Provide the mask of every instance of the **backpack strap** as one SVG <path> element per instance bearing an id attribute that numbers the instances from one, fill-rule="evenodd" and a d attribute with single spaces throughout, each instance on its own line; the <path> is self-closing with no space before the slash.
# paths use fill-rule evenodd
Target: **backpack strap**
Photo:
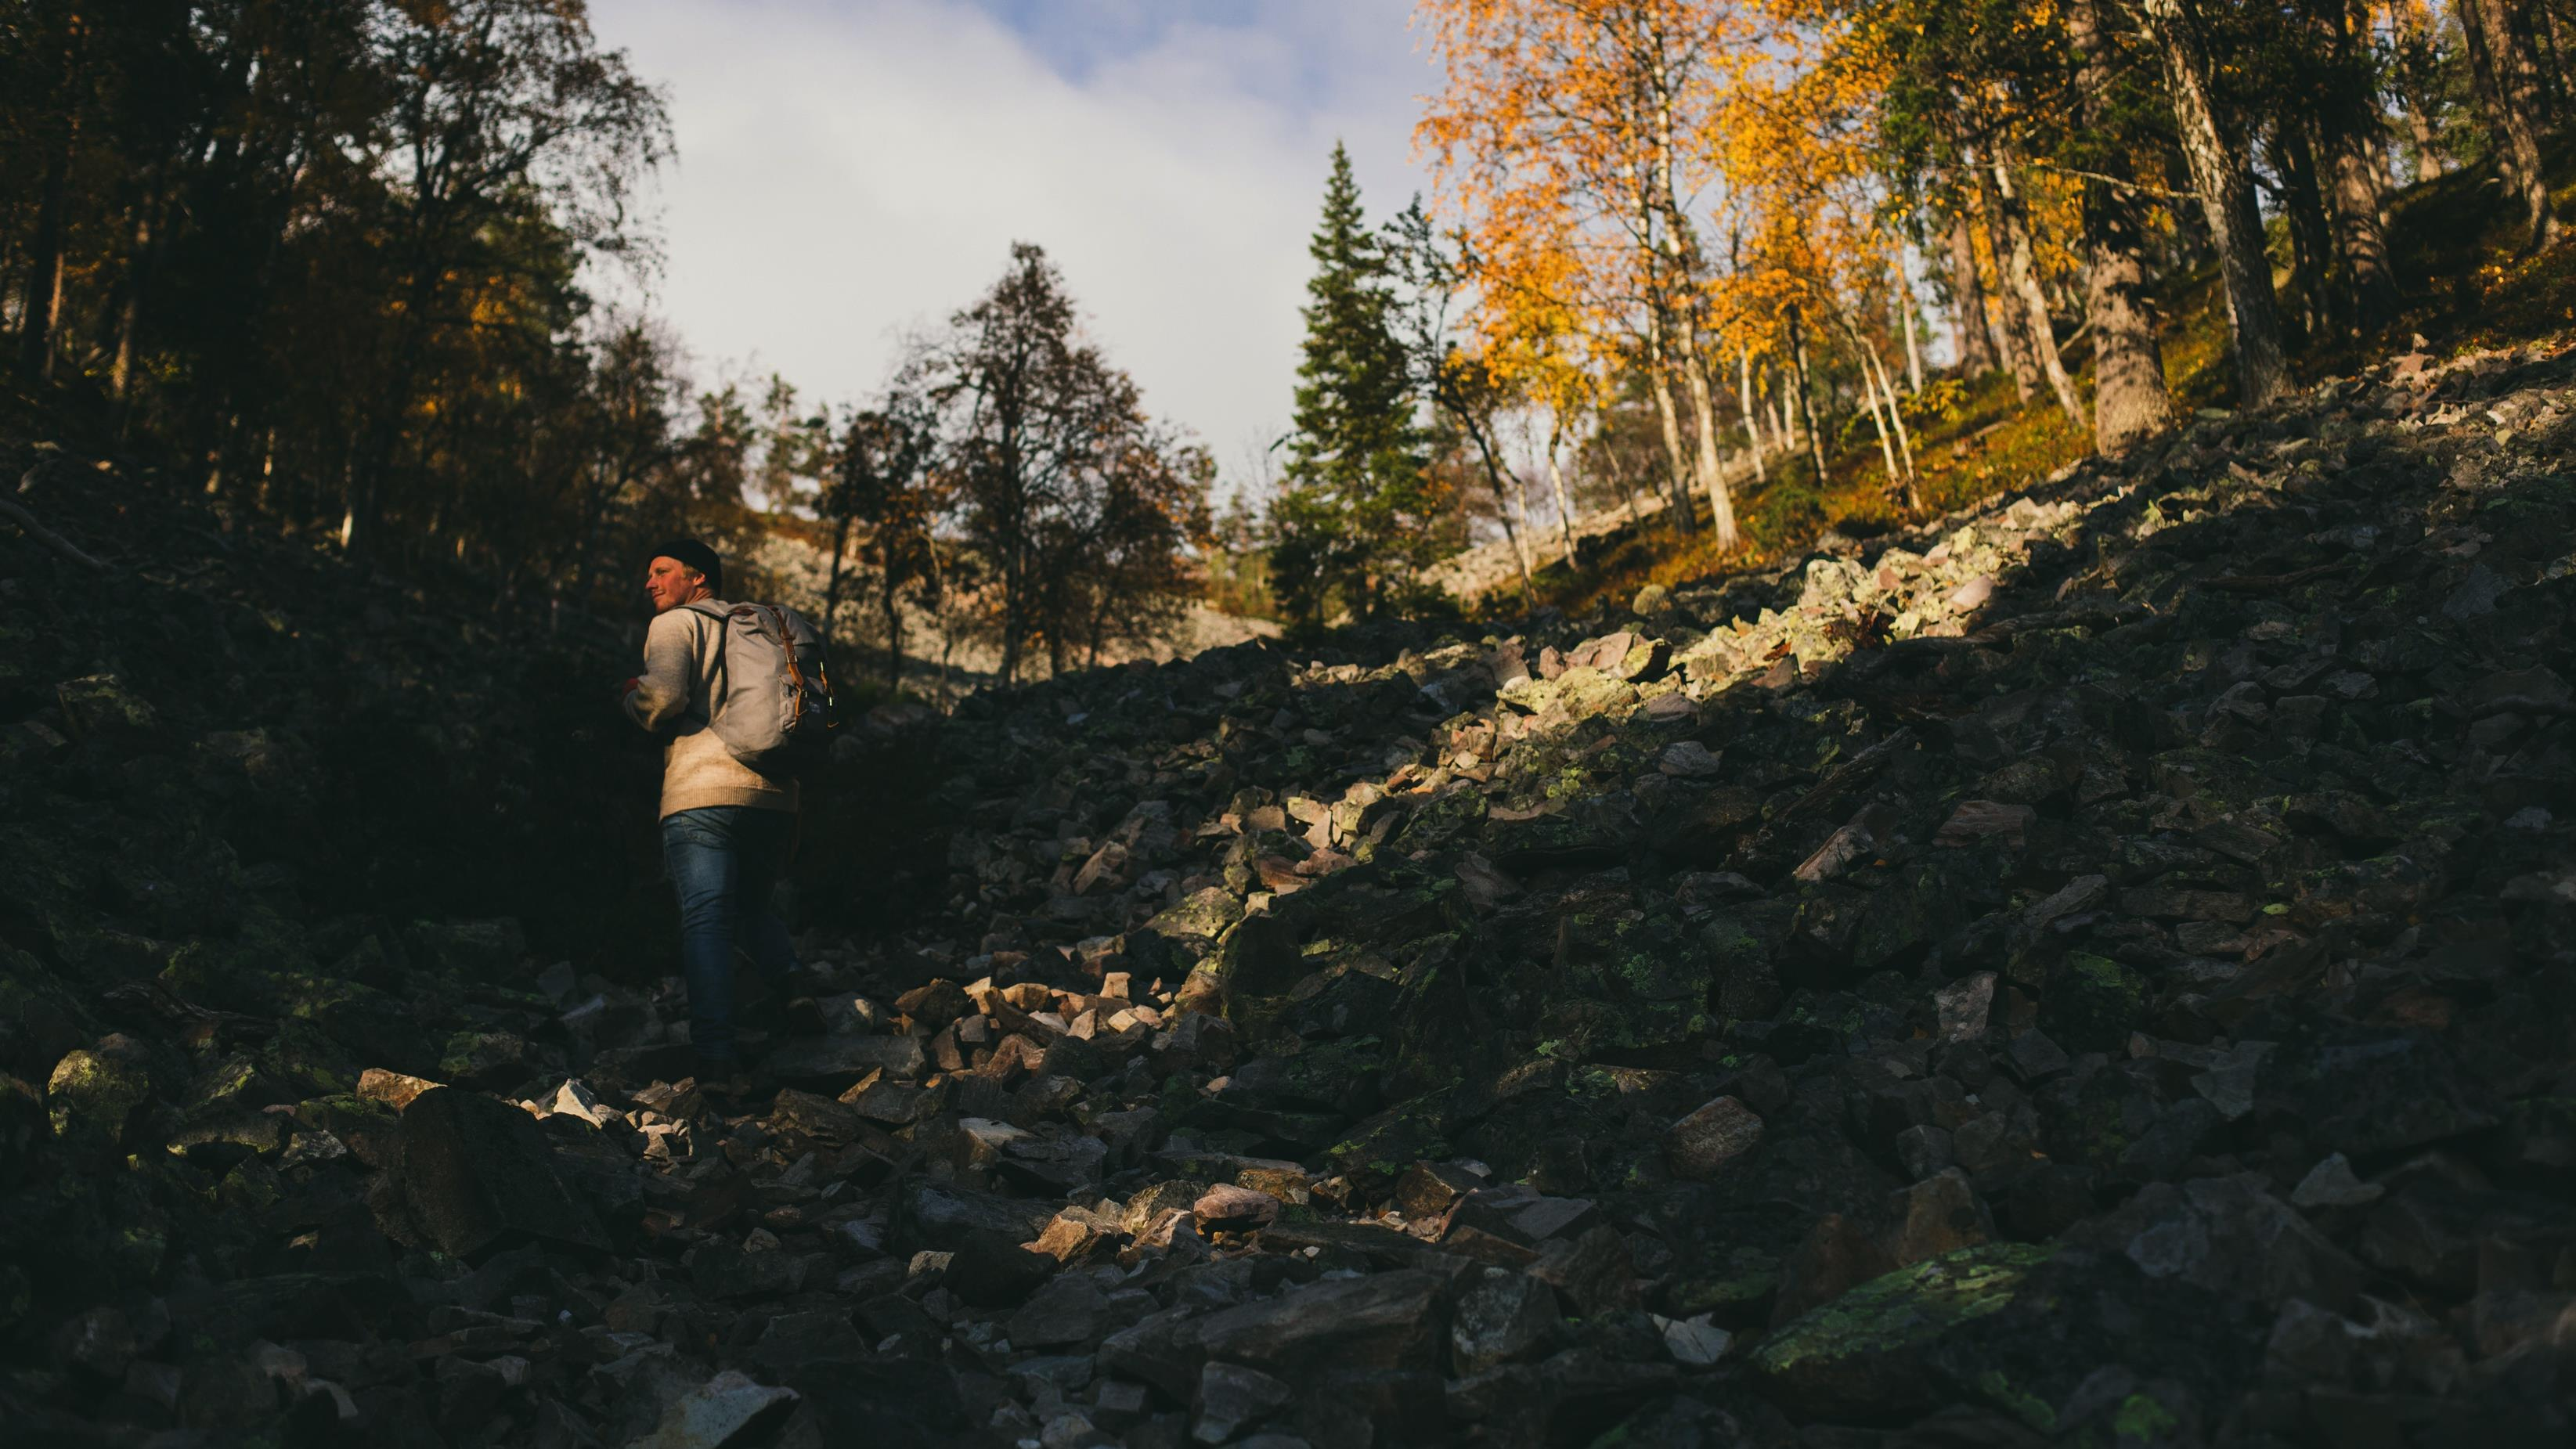
<path id="1" fill-rule="evenodd" d="M 727 648 L 731 612 L 699 607 L 696 603 L 681 606 L 686 610 L 714 622 L 716 645 L 715 680 L 712 693 L 705 703 L 705 713 L 711 729 L 718 704 L 729 689 L 729 665 Z"/>

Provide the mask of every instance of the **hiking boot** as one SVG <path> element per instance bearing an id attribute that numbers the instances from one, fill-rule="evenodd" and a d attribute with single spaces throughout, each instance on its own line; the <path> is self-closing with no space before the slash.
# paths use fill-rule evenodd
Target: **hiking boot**
<path id="1" fill-rule="evenodd" d="M 774 1039 L 788 1032 L 791 1008 L 782 989 L 773 987 L 756 991 L 744 990 L 738 994 L 735 1012 L 737 1034 L 755 1034 L 766 1039 Z"/>

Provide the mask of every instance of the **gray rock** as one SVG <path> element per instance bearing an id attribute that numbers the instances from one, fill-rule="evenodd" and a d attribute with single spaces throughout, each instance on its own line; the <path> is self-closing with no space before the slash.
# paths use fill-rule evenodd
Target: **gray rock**
<path id="1" fill-rule="evenodd" d="M 1092 1347 L 1115 1326 L 1110 1320 L 1109 1297 L 1088 1274 L 1072 1273 L 1056 1277 L 1028 1299 L 1008 1319 L 1005 1331 L 1016 1349 Z"/>
<path id="2" fill-rule="evenodd" d="M 2008 1050 L 2008 1058 L 2016 1076 L 2025 1082 L 2034 1082 L 2066 1070 L 2071 1061 L 2057 1043 L 2041 1032 L 2035 1029 L 2021 1032 L 2014 1037 Z"/>
<path id="3" fill-rule="evenodd" d="M 557 1175 L 553 1151 L 533 1118 L 521 1108 L 457 1088 L 438 1087 L 422 1093 L 404 1110 L 397 1140 L 393 1179 L 412 1218 L 443 1252 L 473 1262 L 505 1246 L 532 1241 L 604 1253 L 610 1245 L 591 1209 Z"/>
<path id="4" fill-rule="evenodd" d="M 1272 1300 L 1244 1305 L 1211 1315 L 1199 1325 L 1197 1337 L 1208 1358 L 1243 1364 L 1296 1381 L 1325 1369 L 1436 1369 L 1447 1334 L 1445 1293 L 1441 1278 L 1421 1270 L 1401 1270 L 1363 1278 L 1323 1281 L 1292 1290 Z"/>
<path id="5" fill-rule="evenodd" d="M 1705 1368 L 1713 1366 L 1726 1356 L 1733 1343 L 1733 1334 L 1714 1325 L 1709 1315 L 1703 1314 L 1687 1320 L 1658 1319 L 1667 1352 L 1684 1367 Z"/>
<path id="6" fill-rule="evenodd" d="M 1895 1145 L 1898 1158 L 1910 1175 L 1919 1181 L 1938 1173 L 1952 1164 L 1952 1134 L 1935 1125 L 1919 1124 L 1906 1129 L 1898 1135 Z"/>
<path id="7" fill-rule="evenodd" d="M 1261 1371 L 1229 1363 L 1212 1361 L 1203 1366 L 1193 1404 L 1192 1437 L 1199 1443 L 1213 1445 L 1227 1442 L 1249 1427 L 1289 1406 L 1297 1393 L 1288 1383 Z"/>
<path id="8" fill-rule="evenodd" d="M 2384 1186 L 2359 1180 L 2346 1156 L 2339 1152 L 2327 1156 L 2308 1172 L 2292 1193 L 2291 1203 L 2301 1209 L 2366 1206 L 2385 1195 Z"/>
<path id="9" fill-rule="evenodd" d="M 717 1375 L 695 1392 L 668 1408 L 654 1433 L 631 1443 L 628 1449 L 720 1449 L 748 1441 L 790 1412 L 800 1396 L 791 1389 L 761 1385 L 738 1372 L 728 1371 Z"/>
<path id="10" fill-rule="evenodd" d="M 917 1079 L 926 1071 L 927 1059 L 922 1039 L 908 1036 L 833 1035 L 788 1040 L 759 1061 L 758 1070 L 763 1079 L 837 1096 L 872 1071 L 882 1070 L 890 1077 Z"/>
<path id="11" fill-rule="evenodd" d="M 1148 1316 L 1104 1339 L 1097 1356 L 1103 1370 L 1149 1384 L 1173 1399 L 1187 1401 L 1193 1394 L 1206 1355 L 1199 1334 L 1205 1320 L 1198 1305 L 1184 1304 Z"/>
<path id="12" fill-rule="evenodd" d="M 2121 1254 L 2153 1278 L 2172 1278 L 2225 1295 L 2252 1297 L 2276 1306 L 2297 1297 L 2344 1312 L 2357 1303 L 2367 1272 L 2290 1207 L 2264 1191 L 2257 1176 L 2250 1175 L 2197 1179 L 2181 1185 L 2150 1183 L 2124 1206 L 2069 1230 L 2068 1242 Z"/>
<path id="13" fill-rule="evenodd" d="M 1010 1198 L 921 1179 L 908 1180 L 897 1197 L 887 1242 L 894 1252 L 907 1255 L 924 1248 L 955 1252 L 977 1233 L 991 1234 L 1019 1244 L 1036 1240 L 1054 1216 L 1055 1206 L 1026 1199 Z"/>
<path id="14" fill-rule="evenodd" d="M 1560 1317 L 1551 1287 L 1517 1271 L 1489 1267 L 1480 1270 L 1458 1298 L 1452 1321 L 1450 1344 L 1455 1373 L 1468 1376 L 1535 1356 L 1548 1346 Z"/>
<path id="15" fill-rule="evenodd" d="M 1636 1308 L 1640 1304 L 1634 1265 L 1625 1240 L 1615 1229 L 1601 1224 L 1572 1240 L 1560 1239 L 1548 1243 L 1537 1261 L 1528 1268 L 1529 1275 L 1555 1289 L 1566 1305 L 1582 1316 L 1592 1317 Z"/>
<path id="16" fill-rule="evenodd" d="M 1951 983 L 1935 993 L 1940 1033 L 1943 1040 L 1956 1043 L 1971 1041 L 1983 1035 L 1987 1027 L 1998 974 L 1991 971 L 1980 971 Z"/>
<path id="17" fill-rule="evenodd" d="M 1763 1136 L 1763 1120 L 1733 1096 L 1720 1096 L 1678 1121 L 1668 1133 L 1665 1144 L 1666 1156 L 1677 1175 L 1707 1181 L 1759 1146 Z"/>

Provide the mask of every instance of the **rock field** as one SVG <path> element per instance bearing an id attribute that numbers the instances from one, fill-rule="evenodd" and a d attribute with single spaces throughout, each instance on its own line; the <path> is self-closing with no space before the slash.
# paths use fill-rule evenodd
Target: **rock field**
<path id="1" fill-rule="evenodd" d="M 839 823 L 800 867 L 807 976 L 769 1015 L 750 1091 L 690 1081 L 677 985 L 649 973 L 649 783 L 550 694 L 613 640 L 530 661 L 380 584 L 332 584 L 342 635 L 262 611 L 260 570 L 210 565 L 228 603 L 185 564 L 120 564 L 153 591 L 85 636 L 80 593 L 125 588 L 0 528 L 0 1332 L 11 1443 L 642 1446 L 1814 1446 L 2562 1445 L 2576 1440 L 2576 351 L 2387 362 L 1912 535 L 1829 540 L 1795 569 L 1640 595 L 1628 614 L 1469 640 L 1396 625 L 1308 649 L 1265 641 L 972 698 L 947 719 L 880 713 L 841 744 Z M 428 782 L 353 796 L 372 738 Z M 114 554 L 116 519 L 58 492 L 62 527 Z M 472 829 L 419 833 L 447 796 L 478 801 Z M 830 844 L 873 828 L 885 848 L 862 865 Z"/>

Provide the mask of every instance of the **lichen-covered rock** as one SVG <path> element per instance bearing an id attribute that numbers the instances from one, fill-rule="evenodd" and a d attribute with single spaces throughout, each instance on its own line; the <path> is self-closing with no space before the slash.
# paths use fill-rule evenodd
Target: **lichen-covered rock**
<path id="1" fill-rule="evenodd" d="M 1559 1320 L 1555 1294 L 1548 1285 L 1509 1269 L 1487 1267 L 1479 1271 L 1458 1298 L 1452 1320 L 1450 1350 L 1455 1372 L 1462 1376 L 1478 1374 L 1501 1365 L 1523 1360 L 1547 1348 Z"/>
<path id="2" fill-rule="evenodd" d="M 1666 1138 L 1666 1152 L 1676 1174 L 1699 1180 L 1714 1177 L 1731 1163 L 1756 1149 L 1763 1139 L 1763 1119 L 1732 1097 L 1720 1097 L 1710 1102 L 1675 1124 Z"/>
<path id="3" fill-rule="evenodd" d="M 87 1155 L 135 1146 L 132 1136 L 153 1099 L 153 1087 L 142 1045 L 122 1035 L 110 1035 L 92 1048 L 68 1052 L 54 1067 L 46 1085 L 46 1106 L 55 1135 L 68 1150 Z"/>
<path id="4" fill-rule="evenodd" d="M 2137 972 L 2103 956 L 2079 951 L 2068 955 L 2051 974 L 2042 996 L 2038 1024 L 2054 1040 L 2072 1052 L 2123 1050 L 2140 1019 L 2145 999 L 2145 982 Z"/>
<path id="5" fill-rule="evenodd" d="M 1865 1283 L 1782 1327 L 1755 1352 L 1752 1361 L 1768 1392 L 1793 1412 L 1842 1421 L 1902 1418 L 1955 1402 L 1983 1404 L 2046 1434 L 2070 1432 L 2095 1417 L 2117 1418 L 2122 1401 L 2104 1404 L 2080 1392 L 2101 1368 L 2118 1368 L 2140 1383 L 2162 1380 L 2185 1393 L 2207 1423 L 2253 1370 L 2254 1317 L 2195 1287 L 2151 1280 L 2126 1260 L 2043 1244 L 1993 1243 L 1962 1249 Z"/>

